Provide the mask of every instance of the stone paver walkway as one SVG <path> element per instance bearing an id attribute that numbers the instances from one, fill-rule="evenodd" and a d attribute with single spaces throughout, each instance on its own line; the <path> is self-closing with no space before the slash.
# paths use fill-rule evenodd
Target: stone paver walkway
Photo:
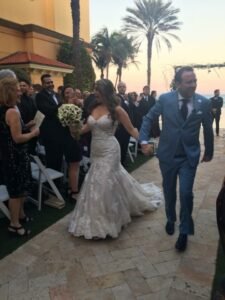
<path id="1" fill-rule="evenodd" d="M 210 299 L 211 287 L 215 269 L 215 263 L 218 240 L 218 235 L 215 210 L 216 198 L 220 189 L 224 174 L 225 156 L 225 139 L 223 130 L 220 137 L 215 137 L 215 156 L 212 162 L 200 164 L 195 183 L 194 215 L 196 234 L 189 239 L 188 250 L 184 253 L 180 254 L 175 251 L 174 246 L 178 233 L 178 226 L 174 236 L 168 236 L 164 231 L 165 221 L 164 206 L 154 212 L 138 218 L 134 218 L 132 223 L 123 231 L 117 240 L 89 241 L 72 237 L 67 232 L 68 216 L 64 218 L 37 236 L 13 253 L 0 261 L 0 300 L 41 299 L 68 300 L 72 299 L 77 300 L 135 300 L 197 300 Z M 158 160 L 154 158 L 134 172 L 133 176 L 142 183 L 152 181 L 161 186 L 161 177 L 158 166 Z"/>

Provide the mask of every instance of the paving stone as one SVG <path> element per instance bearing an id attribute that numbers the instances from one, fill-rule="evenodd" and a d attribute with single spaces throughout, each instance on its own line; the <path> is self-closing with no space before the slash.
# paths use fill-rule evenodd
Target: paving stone
<path id="1" fill-rule="evenodd" d="M 96 277 L 87 278 L 87 282 L 88 286 L 91 290 L 102 289 L 110 288 L 115 286 L 122 285 L 120 284 L 124 283 L 124 276 L 122 272 L 116 272 L 118 273 L 113 273 L 102 276 Z"/>
<path id="2" fill-rule="evenodd" d="M 152 291 L 141 273 L 136 269 L 129 269 L 131 270 L 124 271 L 123 273 L 126 281 L 132 291 L 132 294 L 135 296 L 143 295 L 147 294 Z"/>
<path id="3" fill-rule="evenodd" d="M 127 286 L 129 285 L 125 283 L 123 284 L 112 288 L 113 295 L 114 293 L 115 300 L 127 299 L 131 300 L 135 300 L 135 298 L 129 286 Z"/>

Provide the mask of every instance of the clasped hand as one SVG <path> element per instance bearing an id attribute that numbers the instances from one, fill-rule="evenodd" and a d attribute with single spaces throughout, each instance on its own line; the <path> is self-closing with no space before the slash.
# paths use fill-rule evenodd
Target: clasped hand
<path id="1" fill-rule="evenodd" d="M 143 154 L 147 156 L 149 155 L 153 155 L 154 153 L 154 148 L 152 144 L 141 144 L 141 149 Z"/>

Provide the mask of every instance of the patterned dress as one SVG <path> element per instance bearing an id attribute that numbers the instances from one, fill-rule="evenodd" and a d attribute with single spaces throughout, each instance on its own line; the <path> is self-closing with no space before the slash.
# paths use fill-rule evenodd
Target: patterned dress
<path id="1" fill-rule="evenodd" d="M 10 128 L 6 123 L 5 118 L 6 113 L 9 107 L 4 106 L 0 106 L 0 149 L 2 160 L 3 172 L 3 181 L 7 188 L 10 198 L 17 198 L 25 196 L 29 188 L 30 184 L 31 174 L 30 165 L 30 161 L 28 153 L 28 148 L 27 143 L 18 144 L 14 142 L 11 135 Z M 23 134 L 25 131 L 23 129 Z"/>

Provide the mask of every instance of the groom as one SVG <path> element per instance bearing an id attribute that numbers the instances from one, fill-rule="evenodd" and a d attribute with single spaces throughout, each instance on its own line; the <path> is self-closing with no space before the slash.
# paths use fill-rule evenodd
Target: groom
<path id="1" fill-rule="evenodd" d="M 192 217 L 193 201 L 193 187 L 197 166 L 199 162 L 200 154 L 199 132 L 202 124 L 203 128 L 205 150 L 202 161 L 207 162 L 211 160 L 213 156 L 213 138 L 212 121 L 210 105 L 210 101 L 195 92 L 197 85 L 197 80 L 193 68 L 189 67 L 182 67 L 175 73 L 175 83 L 178 90 L 161 95 L 159 99 L 154 106 L 143 119 L 142 127 L 141 128 L 139 138 L 143 153 L 148 154 L 152 147 L 148 143 L 153 122 L 159 115 L 162 115 L 162 132 L 161 132 L 157 155 L 163 179 L 163 188 L 165 200 L 165 206 L 167 221 L 165 229 L 168 235 L 173 235 L 174 231 L 176 219 L 176 190 L 177 178 L 179 178 L 180 216 L 179 236 L 174 247 L 179 251 L 184 251 L 187 245 L 188 235 L 194 234 L 194 226 Z"/>

